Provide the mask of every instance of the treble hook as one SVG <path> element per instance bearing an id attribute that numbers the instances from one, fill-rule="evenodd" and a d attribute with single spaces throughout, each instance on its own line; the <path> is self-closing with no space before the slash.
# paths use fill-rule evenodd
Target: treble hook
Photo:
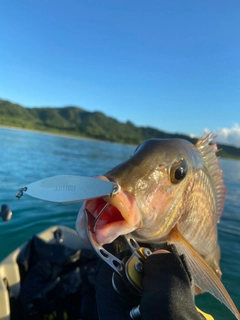
<path id="1" fill-rule="evenodd" d="M 27 191 L 27 187 L 24 187 L 19 189 L 17 195 L 16 193 L 16 198 L 19 199 L 22 197 L 24 192 Z"/>

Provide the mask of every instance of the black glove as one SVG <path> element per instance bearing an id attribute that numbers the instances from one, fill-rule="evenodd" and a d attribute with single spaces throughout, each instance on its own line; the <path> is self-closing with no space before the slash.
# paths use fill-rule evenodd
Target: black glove
<path id="1" fill-rule="evenodd" d="M 190 276 L 184 256 L 178 256 L 174 249 L 173 252 L 169 253 L 153 254 L 148 257 L 145 263 L 144 268 L 143 289 L 142 298 L 140 304 L 140 309 L 142 320 L 152 320 L 156 319 L 161 320 L 202 320 L 203 318 L 197 311 L 195 306 L 191 275 Z"/>

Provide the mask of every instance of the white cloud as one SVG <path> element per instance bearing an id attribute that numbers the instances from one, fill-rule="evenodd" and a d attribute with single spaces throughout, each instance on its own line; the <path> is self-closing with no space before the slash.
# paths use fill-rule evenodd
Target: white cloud
<path id="1" fill-rule="evenodd" d="M 240 147 L 240 126 L 237 124 L 235 124 L 231 127 L 233 128 L 217 128 L 216 130 L 212 131 L 212 135 L 214 136 L 217 135 L 216 142 L 237 147 Z M 204 130 L 204 133 L 208 133 L 212 130 L 208 130 L 206 127 Z"/>

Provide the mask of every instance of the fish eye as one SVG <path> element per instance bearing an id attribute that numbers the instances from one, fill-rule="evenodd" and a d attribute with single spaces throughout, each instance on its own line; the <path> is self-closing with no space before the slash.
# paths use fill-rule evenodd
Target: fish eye
<path id="1" fill-rule="evenodd" d="M 170 178 L 172 183 L 176 184 L 180 182 L 184 179 L 187 174 L 188 168 L 187 161 L 185 159 L 181 159 L 181 160 L 173 164 L 173 165 L 170 172 Z"/>

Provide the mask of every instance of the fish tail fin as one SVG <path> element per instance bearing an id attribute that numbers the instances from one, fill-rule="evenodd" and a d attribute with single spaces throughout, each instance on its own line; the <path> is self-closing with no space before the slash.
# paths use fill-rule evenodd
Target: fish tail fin
<path id="1" fill-rule="evenodd" d="M 224 286 L 219 278 L 205 261 L 199 254 L 180 233 L 177 228 L 174 228 L 169 236 L 168 243 L 175 245 L 179 254 L 184 254 L 187 260 L 190 269 L 191 275 L 193 279 L 196 286 L 202 290 L 210 293 L 221 302 L 225 304 L 235 316 L 239 320 L 240 320 L 240 314 L 235 305 Z"/>

